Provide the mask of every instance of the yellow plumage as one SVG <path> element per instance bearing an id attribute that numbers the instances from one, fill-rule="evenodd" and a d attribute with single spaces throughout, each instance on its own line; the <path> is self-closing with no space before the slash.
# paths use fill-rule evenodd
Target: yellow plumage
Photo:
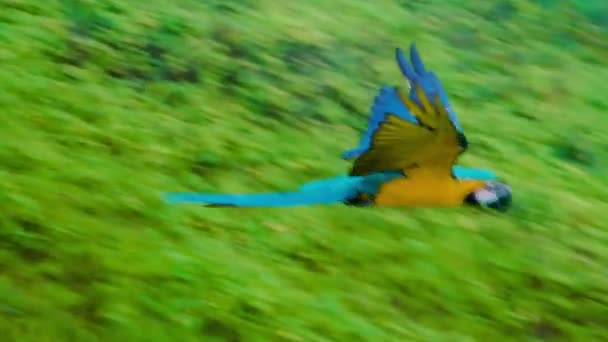
<path id="1" fill-rule="evenodd" d="M 428 175 L 418 174 L 413 175 L 403 178 L 399 178 L 388 182 L 382 185 L 374 200 L 374 204 L 378 206 L 399 207 L 443 207 L 458 206 L 462 204 L 467 195 L 468 195 L 476 190 L 484 187 L 484 182 L 475 180 L 456 180 L 452 178 L 434 175 L 430 172 Z"/>

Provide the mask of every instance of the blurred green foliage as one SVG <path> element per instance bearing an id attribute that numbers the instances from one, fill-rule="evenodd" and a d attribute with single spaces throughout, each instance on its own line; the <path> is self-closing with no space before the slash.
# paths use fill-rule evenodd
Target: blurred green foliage
<path id="1" fill-rule="evenodd" d="M 608 238 L 607 223 L 608 83 L 608 8 L 605 1 L 513 0 L 498 1 L 434 0 L 324 1 L 217 0 L 197 1 L 68 0 L 56 1 L 0 0 L 0 102 L 3 113 L 0 128 L 0 327 L 4 341 L 177 341 L 212 340 L 341 341 L 608 340 Z M 308 180 L 345 172 L 349 167 L 338 155 L 356 144 L 376 91 L 383 84 L 404 84 L 393 58 L 394 47 L 406 47 L 415 40 L 428 66 L 440 74 L 472 144 L 460 164 L 495 169 L 514 189 L 514 207 L 506 216 L 473 209 L 361 209 L 338 206 L 285 209 L 211 209 L 163 204 L 159 195 L 165 191 L 249 192 L 288 189 Z"/>

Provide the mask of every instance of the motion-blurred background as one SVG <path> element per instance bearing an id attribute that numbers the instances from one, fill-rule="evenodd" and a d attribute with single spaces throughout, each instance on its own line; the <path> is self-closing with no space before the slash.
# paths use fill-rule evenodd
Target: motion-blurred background
<path id="1" fill-rule="evenodd" d="M 68 1 L 0 0 L 0 334 L 4 341 L 451 341 L 608 340 L 608 173 L 608 1 L 463 0 L 338 0 L 278 1 L 270 0 L 138 1 L 128 0 Z M 514 188 L 514 206 L 506 215 L 472 209 L 359 209 L 342 206 L 283 209 L 209 209 L 193 206 L 168 206 L 160 200 L 164 191 L 249 192 L 286 190 L 313 179 L 345 173 L 349 167 L 339 154 L 356 145 L 374 97 L 382 84 L 406 86 L 394 59 L 394 49 L 416 42 L 427 66 L 440 76 L 468 136 L 471 149 L 459 160 L 462 165 L 492 169 Z"/>

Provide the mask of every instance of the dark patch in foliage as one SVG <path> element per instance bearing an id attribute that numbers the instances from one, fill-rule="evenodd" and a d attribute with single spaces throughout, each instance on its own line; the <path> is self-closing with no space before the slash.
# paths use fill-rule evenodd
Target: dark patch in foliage
<path id="1" fill-rule="evenodd" d="M 95 256 L 84 252 L 82 252 L 78 255 L 66 256 L 71 262 L 65 264 L 64 273 L 62 278 L 66 283 L 66 284 L 75 289 L 85 290 L 90 288 L 94 283 L 106 280 L 108 274 L 106 269 Z"/>
<path id="2" fill-rule="evenodd" d="M 71 33 L 78 36 L 90 38 L 97 32 L 104 29 L 111 29 L 113 25 L 109 19 L 101 15 L 90 5 L 78 0 L 63 0 L 62 3 L 65 16 L 69 23 L 69 29 Z"/>
<path id="3" fill-rule="evenodd" d="M 166 79 L 172 81 L 177 82 L 196 83 L 200 83 L 200 76 L 198 71 L 195 66 L 189 65 L 184 68 L 180 70 L 172 70 L 166 75 Z"/>
<path id="4" fill-rule="evenodd" d="M 364 82 L 372 79 L 377 71 L 369 66 L 369 62 L 364 56 L 363 51 L 368 51 L 370 54 L 377 55 L 379 50 L 378 46 L 381 46 L 383 51 L 386 46 L 391 46 L 393 42 L 387 41 L 381 45 L 377 42 L 374 44 L 358 42 L 351 44 L 334 44 L 324 48 L 324 62 L 333 70 L 340 70 L 344 73 L 351 73 L 356 72 L 358 77 L 350 79 L 353 82 Z M 392 56 L 390 50 L 384 55 L 389 58 Z"/>
<path id="5" fill-rule="evenodd" d="M 45 6 L 40 6 L 34 2 L 30 2 L 24 1 L 26 2 L 14 1 L 2 1 L 1 5 L 3 11 L 11 9 L 35 15 L 39 15 L 45 12 Z"/>
<path id="6" fill-rule="evenodd" d="M 319 95 L 330 99 L 339 105 L 348 112 L 353 113 L 357 112 L 357 108 L 352 104 L 352 101 L 347 100 L 347 95 L 338 88 L 330 85 L 323 85 Z"/>
<path id="7" fill-rule="evenodd" d="M 325 123 L 331 123 L 331 120 L 319 110 L 318 102 L 322 100 L 330 100 L 338 105 L 351 114 L 356 114 L 360 112 L 348 98 L 348 95 L 335 86 L 326 84 L 319 84 L 315 91 L 303 93 L 295 93 L 294 96 L 297 100 L 290 103 L 288 110 L 287 116 L 283 121 L 290 121 L 290 118 L 297 118 L 299 123 L 304 118 L 314 120 Z"/>
<path id="8" fill-rule="evenodd" d="M 555 147 L 558 157 L 562 159 L 580 164 L 584 166 L 592 166 L 594 162 L 594 158 L 592 153 L 578 143 L 573 140 L 563 142 Z"/>
<path id="9" fill-rule="evenodd" d="M 292 260 L 301 264 L 308 270 L 312 272 L 318 273 L 322 273 L 324 271 L 323 268 L 317 261 L 301 252 L 294 251 L 290 251 L 286 253 L 287 257 Z"/>
<path id="10" fill-rule="evenodd" d="M 524 65 L 528 63 L 528 61 L 527 54 L 523 51 L 511 51 L 508 55 L 508 62 L 512 65 Z M 505 68 L 504 70 L 504 74 L 511 74 L 514 72 L 510 70 Z"/>
<path id="11" fill-rule="evenodd" d="M 497 101 L 500 97 L 496 90 L 486 84 L 473 84 L 464 89 L 458 91 L 454 91 L 452 96 L 456 99 L 459 99 L 463 101 L 467 107 L 474 108 L 479 108 L 490 102 Z"/>
<path id="12" fill-rule="evenodd" d="M 238 88 L 243 87 L 245 78 L 245 73 L 242 68 L 237 66 L 232 68 L 226 69 L 221 77 L 221 82 L 220 86 L 224 93 L 228 95 L 233 95 L 237 94 Z"/>
<path id="13" fill-rule="evenodd" d="M 109 19 L 101 15 L 92 7 L 78 0 L 63 0 L 62 3 L 64 16 L 68 22 L 68 36 L 66 39 L 65 45 L 61 52 L 52 51 L 49 53 L 53 59 L 59 63 L 80 67 L 87 61 L 90 55 L 85 45 L 86 41 L 94 38 L 95 34 L 103 30 L 107 30 L 112 29 L 113 25 Z"/>
<path id="14" fill-rule="evenodd" d="M 533 115 L 533 114 L 522 108 L 516 108 L 518 107 L 511 109 L 511 113 L 515 116 L 528 120 L 533 121 L 538 121 L 538 118 Z"/>
<path id="15" fill-rule="evenodd" d="M 165 55 L 168 52 L 167 49 L 154 42 L 150 42 L 141 48 L 149 56 L 149 64 L 152 68 L 152 72 L 146 71 L 139 67 L 135 66 L 130 66 L 125 68 L 115 67 L 107 70 L 108 74 L 114 78 L 146 81 L 159 80 L 190 83 L 200 83 L 200 77 L 199 73 L 193 62 L 187 63 L 183 68 L 171 68 L 166 61 Z"/>
<path id="16" fill-rule="evenodd" d="M 245 320 L 250 322 L 257 321 L 264 315 L 263 311 L 259 308 L 252 304 L 244 301 L 242 301 L 237 305 L 236 310 L 236 315 Z"/>
<path id="17" fill-rule="evenodd" d="M 573 247 L 573 251 L 577 254 L 589 260 L 595 261 L 599 259 L 599 257 L 596 253 L 585 248 Z"/>
<path id="18" fill-rule="evenodd" d="M 220 13 L 239 13 L 245 10 L 250 10 L 254 8 L 255 1 L 249 0 L 212 0 L 210 1 L 208 0 L 204 2 Z"/>
<path id="19" fill-rule="evenodd" d="M 152 59 L 151 63 L 154 67 L 154 72 L 150 73 L 137 67 L 129 67 L 125 68 L 115 67 L 107 70 L 108 75 L 114 78 L 128 80 L 137 80 L 147 82 L 147 81 L 160 80 L 182 83 L 200 83 L 200 75 L 197 69 L 194 65 L 188 65 L 180 69 L 169 69 L 164 63 L 160 64 L 156 64 Z"/>
<path id="20" fill-rule="evenodd" d="M 161 25 L 156 31 L 152 33 L 147 42 L 142 48 L 148 56 L 150 65 L 154 71 L 154 78 L 157 79 L 177 82 L 198 83 L 200 80 L 200 75 L 193 61 L 188 62 L 181 68 L 172 67 L 167 63 L 166 56 L 169 52 L 169 47 L 171 42 L 177 44 L 176 38 L 180 37 L 186 28 L 181 18 L 173 17 L 169 17 L 163 21 Z"/>
<path id="21" fill-rule="evenodd" d="M 127 220 L 144 219 L 149 217 L 154 214 L 141 207 L 125 206 L 123 205 L 114 210 L 113 213 L 114 217 L 118 217 L 123 218 Z"/>
<path id="22" fill-rule="evenodd" d="M 285 79 L 280 71 L 276 71 L 271 68 L 257 68 L 255 71 L 256 75 L 260 78 L 280 89 L 286 89 L 289 85 Z"/>
<path id="23" fill-rule="evenodd" d="M 104 135 L 98 138 L 99 143 L 106 147 L 107 151 L 112 155 L 117 157 L 122 155 L 124 151 L 123 149 L 123 145 L 119 142 L 115 141 L 115 140 L 112 136 Z"/>
<path id="24" fill-rule="evenodd" d="M 23 231 L 30 233 L 40 233 L 44 231 L 45 230 L 43 225 L 38 222 L 33 221 L 31 218 L 18 218 L 14 220 L 16 224 L 23 229 Z"/>
<path id="25" fill-rule="evenodd" d="M 477 50 L 480 46 L 480 42 L 477 30 L 471 27 L 462 26 L 452 29 L 448 30 L 448 33 L 444 35 L 444 39 L 452 46 L 460 49 Z"/>
<path id="26" fill-rule="evenodd" d="M 51 54 L 51 55 L 57 63 L 71 65 L 76 67 L 80 67 L 87 61 L 90 56 L 90 54 L 87 50 L 82 41 L 77 39 L 72 38 L 68 38 L 68 39 L 62 53 L 56 54 Z"/>
<path id="27" fill-rule="evenodd" d="M 257 88 L 255 89 L 247 89 L 241 93 L 249 109 L 253 112 L 264 117 L 280 121 L 288 120 L 289 116 L 286 112 L 286 103 L 281 103 L 277 100 L 272 98 L 261 89 Z"/>
<path id="28" fill-rule="evenodd" d="M 8 248 L 16 252 L 20 257 L 29 262 L 40 262 L 48 259 L 50 256 L 48 249 L 48 239 L 43 235 L 48 229 L 42 223 L 33 221 L 29 219 L 20 217 L 13 219 L 14 230 L 0 233 L 2 244 L 6 244 Z"/>
<path id="29" fill-rule="evenodd" d="M 221 25 L 216 28 L 212 34 L 212 39 L 228 48 L 227 54 L 232 58 L 250 62 L 253 63 L 259 63 L 261 60 L 258 54 L 256 46 L 243 40 L 244 33 L 228 25 Z"/>
<path id="30" fill-rule="evenodd" d="M 545 286 L 543 279 L 535 275 L 528 275 L 527 278 L 527 282 L 529 286 L 535 290 L 542 290 Z"/>
<path id="31" fill-rule="evenodd" d="M 505 20 L 509 20 L 511 18 L 517 13 L 517 9 L 510 0 L 503 0 L 496 4 L 489 10 L 483 14 L 483 17 L 488 20 L 495 22 L 500 22 Z"/>
<path id="32" fill-rule="evenodd" d="M 592 65 L 604 67 L 606 62 L 604 57 L 600 55 L 591 53 L 584 53 L 580 55 L 580 61 Z"/>
<path id="33" fill-rule="evenodd" d="M 590 0 L 586 1 L 582 1 L 578 4 L 578 8 L 580 11 L 586 18 L 589 22 L 605 31 L 608 30 L 608 4 L 604 1 L 593 1 Z"/>
<path id="34" fill-rule="evenodd" d="M 561 333 L 558 327 L 549 322 L 544 320 L 541 320 L 531 325 L 533 326 L 531 328 L 533 336 L 546 340 L 553 339 L 559 337 Z"/>
<path id="35" fill-rule="evenodd" d="M 595 109 L 596 109 L 601 112 L 608 112 L 608 101 L 604 101 L 599 99 L 590 99 L 586 101 L 589 105 Z"/>
<path id="36" fill-rule="evenodd" d="M 108 75 L 114 78 L 128 80 L 151 81 L 151 76 L 147 72 L 138 68 L 131 68 L 123 69 L 118 67 L 114 67 L 106 70 Z"/>
<path id="37" fill-rule="evenodd" d="M 199 83 L 201 80 L 201 76 L 197 67 L 195 61 L 186 61 L 182 66 L 170 66 L 166 57 L 170 52 L 170 47 L 174 44 L 179 44 L 179 38 L 185 29 L 185 26 L 180 18 L 169 17 L 164 19 L 163 23 L 156 29 L 148 34 L 148 37 L 141 42 L 134 45 L 121 44 L 114 42 L 105 42 L 102 37 L 100 40 L 121 54 L 126 55 L 144 53 L 148 60 L 147 65 L 126 65 L 116 64 L 105 67 L 105 72 L 111 77 L 124 80 L 129 80 L 138 82 L 140 86 L 148 82 L 161 80 L 166 81 L 192 83 Z M 70 59 L 63 58 L 63 60 L 73 64 L 87 56 L 86 51 L 80 52 L 83 49 L 73 49 Z"/>
<path id="38" fill-rule="evenodd" d="M 570 31 L 559 31 L 552 34 L 552 38 L 551 40 L 553 44 L 562 48 L 572 48 L 577 47 L 579 43 L 576 34 Z"/>
<path id="39" fill-rule="evenodd" d="M 296 118 L 297 122 L 301 122 L 303 118 L 309 119 L 324 123 L 331 123 L 327 116 L 323 115 L 316 104 L 315 100 L 300 100 L 290 108 L 289 117 Z"/>
<path id="40" fill-rule="evenodd" d="M 258 103 L 257 109 L 258 107 L 258 113 L 263 114 L 267 117 L 270 118 L 282 121 L 289 117 L 285 111 L 282 106 L 272 101 L 267 100 L 263 100 Z"/>
<path id="41" fill-rule="evenodd" d="M 323 49 L 320 47 L 312 44 L 296 41 L 284 41 L 279 42 L 277 49 L 280 52 L 282 59 L 286 64 L 291 72 L 302 74 L 303 73 L 310 73 L 323 64 L 326 60 L 323 54 Z"/>
<path id="42" fill-rule="evenodd" d="M 203 336 L 210 337 L 216 337 L 221 339 L 225 341 L 233 342 L 237 342 L 241 341 L 241 337 L 237 330 L 234 329 L 218 319 L 211 318 L 206 320 L 203 326 L 202 332 Z"/>
<path id="43" fill-rule="evenodd" d="M 420 9 L 424 6 L 430 5 L 431 1 L 432 0 L 401 0 L 397 3 L 405 9 L 411 11 L 416 11 Z"/>
<path id="44" fill-rule="evenodd" d="M 558 0 L 528 0 L 531 2 L 539 5 L 544 8 L 548 8 L 552 7 L 556 4 Z"/>
<path id="45" fill-rule="evenodd" d="M 84 252 L 77 253 L 79 254 L 65 256 L 70 262 L 64 264 L 63 274 L 55 279 L 82 294 L 83 300 L 70 308 L 72 312 L 85 319 L 88 323 L 96 325 L 104 323 L 106 320 L 100 312 L 100 309 L 103 305 L 104 299 L 104 295 L 96 286 L 96 284 L 107 281 L 108 277 L 108 271 L 104 265 L 94 255 Z"/>
<path id="46" fill-rule="evenodd" d="M 213 169 L 217 168 L 222 165 L 222 158 L 217 155 L 216 153 L 212 152 L 205 152 L 200 154 L 191 167 L 191 171 L 195 174 L 199 176 L 203 177 L 209 174 Z"/>
<path id="47" fill-rule="evenodd" d="M 179 90 L 173 90 L 175 91 L 171 91 L 163 100 L 163 104 L 164 103 L 172 107 L 177 107 L 181 105 L 186 104 L 188 101 L 188 96 L 183 92 Z"/>
<path id="48" fill-rule="evenodd" d="M 8 146 L 10 147 L 3 147 L 6 156 L 10 156 L 10 158 L 4 158 L 2 165 L 3 169 L 17 174 L 27 172 L 33 170 L 36 166 L 40 164 L 38 161 L 27 154 L 23 150 Z"/>
<path id="49" fill-rule="evenodd" d="M 156 43 L 152 42 L 150 42 L 145 45 L 143 49 L 148 55 L 152 61 L 152 63 L 158 63 L 160 64 L 163 60 L 165 58 L 163 58 L 167 50 Z"/>
<path id="50" fill-rule="evenodd" d="M 547 52 L 542 52 L 544 53 L 540 53 L 530 61 L 537 65 L 541 66 L 545 68 L 558 68 L 562 66 L 561 63 L 562 63 L 560 59 L 555 56 L 554 54 Z"/>
<path id="51" fill-rule="evenodd" d="M 78 317 L 82 318 L 88 323 L 92 325 L 97 326 L 106 323 L 107 319 L 103 315 L 101 311 L 105 300 L 104 294 L 94 288 L 92 288 L 84 293 L 82 301 L 76 304 L 71 307 L 71 311 Z"/>

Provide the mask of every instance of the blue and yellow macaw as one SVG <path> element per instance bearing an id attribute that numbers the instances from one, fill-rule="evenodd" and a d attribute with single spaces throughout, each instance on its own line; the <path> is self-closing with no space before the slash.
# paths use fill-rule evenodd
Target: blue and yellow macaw
<path id="1" fill-rule="evenodd" d="M 396 57 L 399 67 L 409 86 L 409 93 L 404 92 L 401 88 L 385 86 L 381 88 L 372 107 L 368 128 L 361 138 L 359 146 L 344 153 L 342 158 L 354 161 L 349 175 L 305 183 L 298 191 L 273 193 L 241 194 L 169 193 L 166 198 L 171 203 L 196 203 L 214 207 L 268 207 L 342 203 L 356 206 L 445 207 L 471 204 L 504 211 L 511 205 L 511 188 L 505 184 L 497 181 L 496 175 L 489 170 L 462 167 L 454 165 L 459 155 L 467 149 L 468 145 L 464 132 L 441 83 L 434 73 L 426 69 L 414 44 L 410 48 L 410 65 L 401 49 L 396 48 Z"/>

